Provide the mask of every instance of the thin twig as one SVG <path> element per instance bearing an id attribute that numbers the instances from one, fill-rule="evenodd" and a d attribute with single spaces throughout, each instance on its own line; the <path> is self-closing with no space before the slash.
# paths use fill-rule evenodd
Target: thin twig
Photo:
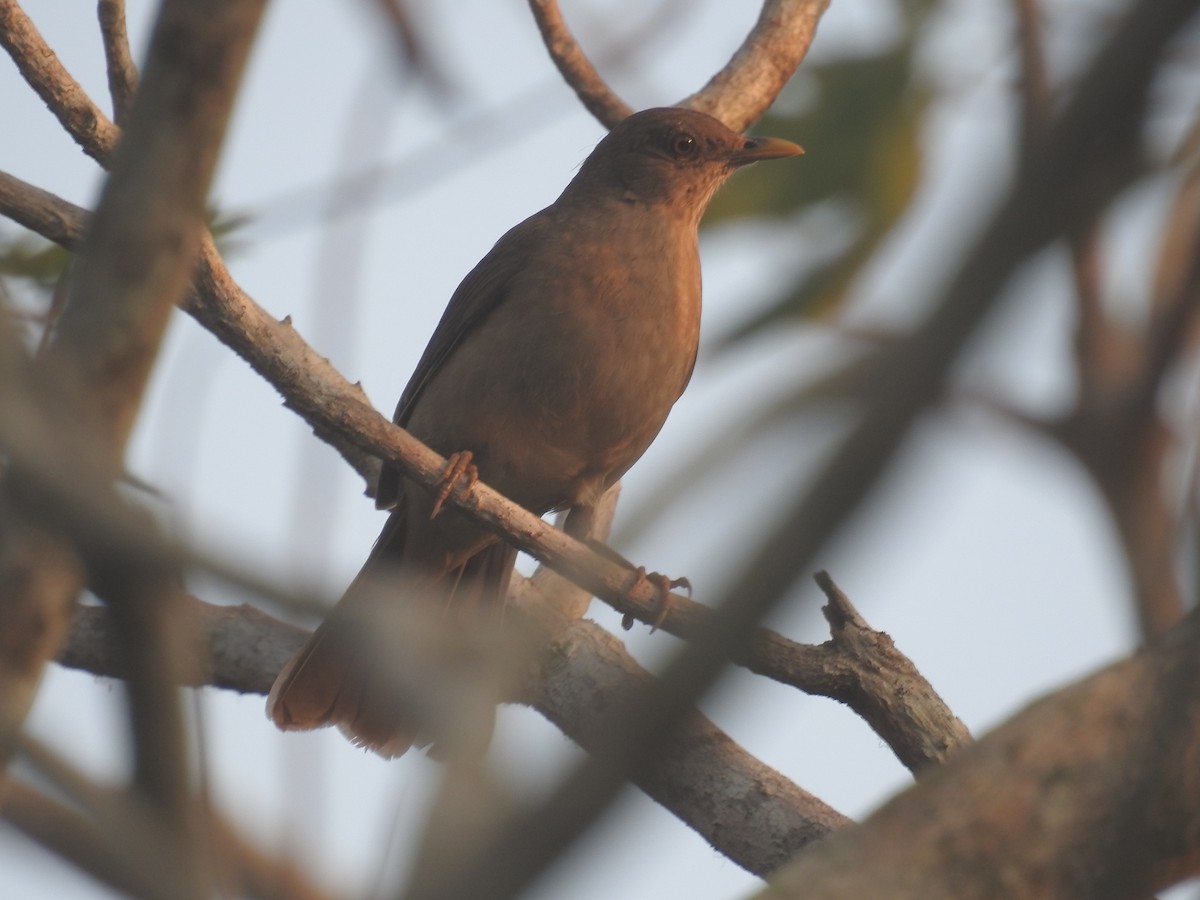
<path id="1" fill-rule="evenodd" d="M 98 0 L 98 14 L 106 62 L 106 71 L 113 112 L 113 120 L 120 127 L 126 127 L 138 84 L 138 73 L 131 55 L 127 32 L 124 0 Z"/>
<path id="2" fill-rule="evenodd" d="M 574 90 L 584 107 L 606 127 L 611 128 L 635 110 L 616 95 L 599 74 L 567 27 L 559 9 L 557 0 L 529 0 L 529 5 L 548 52 L 566 83 Z"/>

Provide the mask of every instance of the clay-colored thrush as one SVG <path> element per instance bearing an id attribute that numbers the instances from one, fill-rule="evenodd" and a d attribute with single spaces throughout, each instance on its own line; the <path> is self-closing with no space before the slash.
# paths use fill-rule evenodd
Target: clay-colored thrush
<path id="1" fill-rule="evenodd" d="M 713 193 L 740 165 L 801 154 L 801 147 L 780 139 L 741 136 L 707 114 L 676 108 L 659 108 L 632 114 L 602 139 L 556 202 L 506 233 L 457 288 L 400 400 L 393 420 L 451 461 L 440 499 L 389 467 L 381 474 L 377 504 L 393 510 L 361 573 L 326 620 L 280 673 L 268 698 L 268 714 L 281 729 L 305 729 L 336 723 L 357 742 L 390 757 L 404 752 L 415 738 L 356 636 L 355 606 L 367 607 L 365 576 L 391 569 L 419 592 L 456 605 L 501 602 L 512 571 L 516 550 L 452 509 L 436 515 L 446 492 L 476 476 L 533 513 L 570 508 L 565 528 L 576 536 L 586 533 L 596 501 L 646 450 L 689 381 L 697 351 L 701 304 L 697 225 Z"/>

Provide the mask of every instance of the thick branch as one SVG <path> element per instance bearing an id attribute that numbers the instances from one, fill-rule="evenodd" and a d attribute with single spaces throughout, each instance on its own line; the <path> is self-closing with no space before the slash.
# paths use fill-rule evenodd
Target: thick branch
<path id="1" fill-rule="evenodd" d="M 38 396 L 65 439 L 79 422 L 99 440 L 69 445 L 74 453 L 92 446 L 101 465 L 95 482 L 105 486 L 118 470 L 171 310 L 188 285 L 204 224 L 205 200 L 237 86 L 264 4 L 227 1 L 199 7 L 185 0 L 164 0 L 151 40 L 144 86 L 132 108 L 128 131 L 112 156 L 112 171 L 76 260 L 69 298 L 51 342 L 38 360 Z M 180 898 L 206 894 L 206 860 L 200 851 L 181 710 L 170 673 L 187 658 L 184 628 L 171 601 L 177 590 L 172 571 L 154 563 L 124 569 L 107 561 L 89 571 L 91 585 L 111 604 L 126 659 L 137 787 L 154 807 L 183 876 L 175 881 Z M 24 75 L 72 131 L 87 123 L 91 105 L 51 54 L 39 53 L 40 37 L 16 7 L 7 3 L 0 12 L 16 32 L 5 43 Z M 10 540 L 25 530 L 44 529 L 51 518 L 16 460 L 7 472 L 6 499 L 19 518 Z M 60 566 L 61 551 L 31 561 L 3 577 L 24 587 L 39 585 L 38 570 Z M 97 114 L 89 116 L 93 128 L 81 142 L 105 159 L 116 129 Z M 74 599 L 77 584 L 69 591 L 29 599 L 25 590 L 12 591 L 7 601 L 58 610 Z M 54 529 L 54 536 L 66 544 L 64 530 Z"/>
<path id="2" fill-rule="evenodd" d="M 798 68 L 815 36 L 817 25 L 830 0 L 765 0 L 759 18 L 743 43 L 723 69 L 711 78 L 704 88 L 681 101 L 679 105 L 705 112 L 717 118 L 734 130 L 743 131 L 760 118 Z"/>
<path id="3" fill-rule="evenodd" d="M 731 859 L 755 873 L 765 876 L 814 840 L 850 821 L 747 753 L 706 718 L 696 713 L 683 733 L 664 754 L 634 776 L 635 783 Z M 636 664 L 616 639 L 592 622 L 565 619 L 534 592 L 514 591 L 511 608 L 519 616 L 537 620 L 548 640 L 535 665 L 527 668 L 519 695 L 587 750 L 599 743 L 611 720 L 638 695 L 652 676 Z M 203 674 L 193 676 L 190 681 L 265 695 L 279 669 L 302 642 L 306 634 L 251 607 L 219 607 L 192 600 L 190 612 L 207 653 Z M 120 677 L 123 668 L 107 610 L 101 606 L 78 609 L 61 663 L 105 676 Z"/>
<path id="4" fill-rule="evenodd" d="M 71 297 L 57 325 L 57 339 L 50 346 L 51 359 L 59 365 L 69 363 L 81 378 L 94 426 L 102 430 L 119 453 L 132 426 L 169 314 L 187 286 L 205 224 L 205 201 L 234 97 L 264 3 L 195 4 L 168 0 L 163 7 L 151 41 L 144 84 L 131 113 L 130 128 L 113 158 L 112 169 L 75 265 Z"/>

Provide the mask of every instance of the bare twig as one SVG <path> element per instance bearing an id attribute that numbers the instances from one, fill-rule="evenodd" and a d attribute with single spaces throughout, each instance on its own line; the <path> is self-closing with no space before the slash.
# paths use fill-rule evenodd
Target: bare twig
<path id="1" fill-rule="evenodd" d="M 945 704 L 908 658 L 899 653 L 888 636 L 870 627 L 827 573 L 822 571 L 814 577 L 829 601 L 823 611 L 831 627 L 832 645 L 845 662 L 851 689 L 859 693 L 854 702 L 846 701 L 880 734 L 890 735 L 889 743 L 900 760 L 915 773 L 921 774 L 971 742 L 970 732 Z M 900 718 L 913 720 L 905 727 L 896 729 L 895 724 Z"/>
<path id="2" fill-rule="evenodd" d="M 0 0 L 0 43 L 10 55 L 24 78 L 83 150 L 103 165 L 117 143 L 119 130 L 90 99 L 79 84 L 73 79 L 15 0 Z"/>
<path id="3" fill-rule="evenodd" d="M 556 0 L 529 0 L 530 7 L 546 48 L 564 80 L 575 92 L 586 109 L 608 128 L 612 128 L 635 110 L 617 96 L 598 73 L 566 26 Z"/>
<path id="4" fill-rule="evenodd" d="M 695 712 L 665 750 L 631 773 L 631 780 L 735 862 L 757 875 L 766 876 L 808 845 L 833 830 L 850 825 L 850 821 L 746 752 L 707 718 Z M 652 683 L 652 676 L 634 662 L 617 639 L 596 624 L 581 620 L 559 632 L 539 659 L 535 677 L 527 678 L 528 702 L 587 750 L 603 746 L 605 735 Z"/>
<path id="5" fill-rule="evenodd" d="M 79 251 L 70 299 L 57 325 L 57 336 L 48 349 L 55 365 L 69 362 L 86 386 L 90 416 L 119 452 L 131 428 L 160 339 L 176 299 L 184 293 L 205 224 L 205 201 L 239 79 L 264 3 L 232 3 L 227 13 L 209 3 L 204 8 L 167 1 L 163 7 L 151 41 L 144 85 L 132 113 L 129 131 L 113 162 L 113 173 L 102 194 L 87 239 Z"/>
<path id="6" fill-rule="evenodd" d="M 98 0 L 98 14 L 106 62 L 106 69 L 114 122 L 121 127 L 126 127 L 138 84 L 138 72 L 131 56 L 126 26 L 125 0 Z"/>

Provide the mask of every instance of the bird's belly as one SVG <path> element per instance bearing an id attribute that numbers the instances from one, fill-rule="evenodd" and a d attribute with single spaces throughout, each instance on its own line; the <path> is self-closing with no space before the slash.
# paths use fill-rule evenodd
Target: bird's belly
<path id="1" fill-rule="evenodd" d="M 534 512 L 594 501 L 640 457 L 657 434 L 691 374 L 699 328 L 698 301 L 694 312 L 668 298 L 634 315 L 613 315 L 610 309 L 573 310 L 556 315 L 507 316 L 485 324 L 468 338 L 426 391 L 409 427 L 443 454 L 466 448 L 474 452 L 481 479 Z M 506 349 L 492 360 L 482 356 L 475 346 Z M 470 415 L 437 416 L 438 410 L 470 410 Z M 484 335 L 490 325 L 502 332 Z"/>

